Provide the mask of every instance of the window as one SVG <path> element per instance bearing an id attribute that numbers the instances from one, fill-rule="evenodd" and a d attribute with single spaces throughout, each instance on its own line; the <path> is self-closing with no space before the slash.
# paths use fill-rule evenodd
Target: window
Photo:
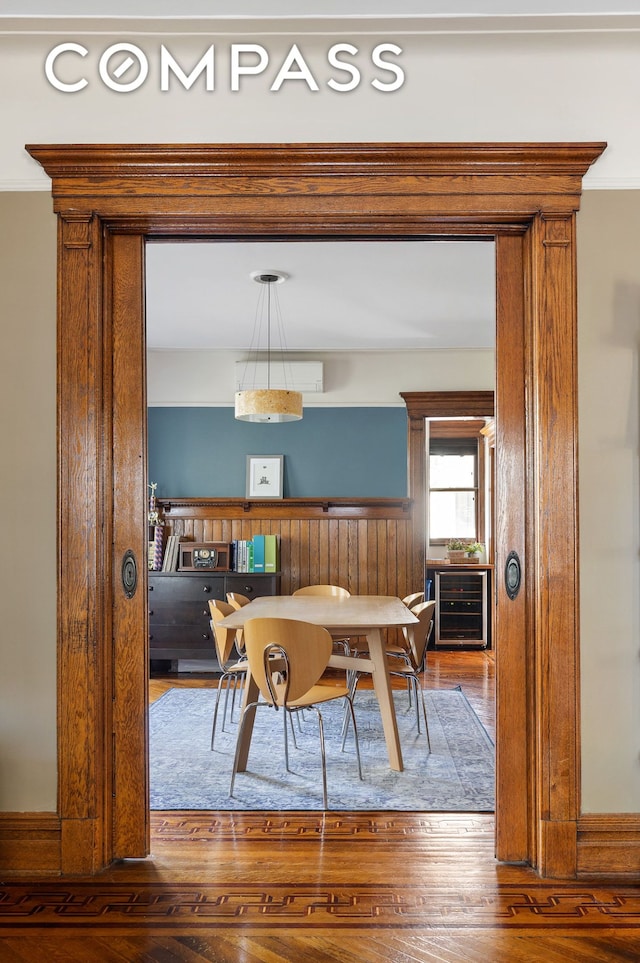
<path id="1" fill-rule="evenodd" d="M 478 541 L 478 513 L 479 497 L 478 438 L 462 437 L 455 438 L 431 437 L 429 445 L 428 477 L 429 481 L 429 538 L 431 542 L 444 542 L 455 537 Z"/>

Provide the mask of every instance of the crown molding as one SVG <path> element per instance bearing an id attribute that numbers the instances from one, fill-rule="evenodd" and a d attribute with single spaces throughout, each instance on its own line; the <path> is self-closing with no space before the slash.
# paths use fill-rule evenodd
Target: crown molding
<path id="1" fill-rule="evenodd" d="M 184 36 L 215 32 L 215 36 L 268 35 L 344 35 L 348 33 L 359 35 L 373 34 L 398 35 L 562 33 L 624 33 L 640 31 L 640 13 L 609 13 L 604 14 L 476 15 L 443 16 L 439 15 L 327 15 L 250 17 L 237 15 L 197 17 L 171 16 L 130 17 L 120 16 L 11 16 L 0 14 L 0 35 L 23 35 L 68 36 L 71 32 L 85 36 L 125 32 L 129 35 L 149 36 L 158 35 Z"/>

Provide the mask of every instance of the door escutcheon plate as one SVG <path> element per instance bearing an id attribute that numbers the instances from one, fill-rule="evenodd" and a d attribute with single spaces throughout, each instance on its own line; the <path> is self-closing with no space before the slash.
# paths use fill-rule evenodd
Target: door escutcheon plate
<path id="1" fill-rule="evenodd" d="M 504 576 L 505 582 L 505 587 L 508 597 L 513 601 L 517 596 L 520 589 L 522 578 L 522 573 L 520 560 L 517 552 L 511 551 L 506 559 Z"/>

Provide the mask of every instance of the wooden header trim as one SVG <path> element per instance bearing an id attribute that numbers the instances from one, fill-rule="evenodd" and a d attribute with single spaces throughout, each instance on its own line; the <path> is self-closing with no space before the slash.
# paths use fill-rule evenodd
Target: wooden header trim
<path id="1" fill-rule="evenodd" d="M 371 212 L 367 198 L 378 197 L 390 213 L 396 209 L 399 196 L 413 199 L 405 211 L 401 234 L 434 234 L 441 222 L 483 226 L 484 232 L 498 223 L 524 226 L 539 211 L 570 213 L 578 208 L 584 174 L 606 147 L 604 142 L 585 143 L 510 143 L 460 144 L 445 143 L 172 145 L 91 144 L 27 145 L 27 149 L 53 180 L 52 191 L 60 212 L 71 204 L 109 217 L 149 216 L 148 233 L 183 232 L 186 224 L 209 235 L 214 229 L 202 219 L 204 199 L 233 198 L 230 209 L 215 207 L 215 215 L 233 215 L 217 224 L 214 233 L 238 233 L 243 214 L 262 215 L 262 233 L 295 233 L 303 229 L 310 235 L 335 232 L 337 225 L 348 234 L 370 233 Z M 306 198 L 300 227 L 290 210 L 288 219 L 280 220 L 270 203 L 274 194 Z M 394 235 L 399 230 L 392 216 L 389 224 L 378 221 L 373 233 Z M 349 211 L 340 206 L 334 211 L 324 198 L 350 197 Z M 185 201 L 178 210 L 158 206 L 159 197 Z M 255 210 L 255 198 L 267 204 L 265 210 Z M 411 212 L 420 220 L 411 226 Z M 321 218 L 313 225 L 308 217 Z"/>
<path id="2" fill-rule="evenodd" d="M 409 418 L 465 417 L 493 417 L 495 410 L 494 391 L 456 391 L 442 392 L 399 392 L 405 402 Z"/>
<path id="3" fill-rule="evenodd" d="M 435 174 L 450 176 L 474 173 L 494 174 L 571 175 L 581 178 L 606 147 L 606 142 L 558 143 L 494 143 L 471 144 L 444 143 L 285 144 L 195 144 L 191 145 L 147 144 L 114 144 L 26 145 L 28 152 L 39 161 L 51 177 L 138 177 L 150 174 L 169 176 L 199 175 L 208 177 L 238 175 L 237 164 L 242 157 L 242 173 L 284 177 L 306 173 L 334 178 L 336 166 L 341 173 L 366 174 L 425 176 Z"/>

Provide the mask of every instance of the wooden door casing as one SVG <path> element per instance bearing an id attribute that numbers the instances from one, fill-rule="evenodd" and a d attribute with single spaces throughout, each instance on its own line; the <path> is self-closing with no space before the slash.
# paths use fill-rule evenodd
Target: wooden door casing
<path id="1" fill-rule="evenodd" d="M 109 796 L 116 758 L 131 770 L 146 765 L 139 735 L 128 749 L 123 725 L 113 726 L 112 701 L 125 699 L 135 721 L 145 700 L 138 670 L 114 682 L 111 649 L 113 628 L 122 617 L 132 629 L 129 643 L 119 638 L 120 655 L 136 667 L 145 661 L 144 619 L 117 611 L 113 522 L 125 511 L 133 525 L 147 499 L 143 473 L 137 472 L 126 507 L 114 504 L 112 450 L 121 445 L 136 450 L 144 439 L 143 416 L 114 417 L 112 392 L 126 391 L 132 367 L 113 368 L 113 298 L 106 296 L 107 282 L 124 304 L 134 305 L 132 351 L 142 336 L 139 272 L 125 270 L 106 237 L 324 238 L 493 237 L 504 254 L 497 276 L 498 317 L 497 350 L 509 378 L 525 386 L 512 438 L 526 425 L 526 462 L 512 478 L 509 465 L 497 472 L 498 500 L 508 498 L 525 505 L 527 586 L 521 604 L 510 611 L 510 627 L 520 635 L 530 670 L 516 675 L 510 659 L 498 668 L 498 701 L 515 686 L 524 685 L 515 725 L 498 722 L 498 752 L 512 753 L 516 744 L 527 759 L 526 785 L 514 777 L 498 784 L 498 858 L 509 858 L 522 847 L 522 812 L 526 823 L 526 859 L 547 875 L 572 875 L 576 865 L 576 831 L 579 806 L 577 643 L 576 391 L 575 380 L 575 213 L 579 207 L 582 177 L 605 144 L 49 145 L 27 147 L 53 179 L 54 207 L 59 216 L 59 560 L 59 747 L 62 872 L 95 873 L 122 852 L 114 841 L 126 838 L 134 856 L 146 847 L 147 827 L 143 812 L 123 830 Z M 524 313 L 525 349 L 510 349 L 510 317 Z M 499 379 L 497 441 L 499 452 L 501 400 Z M 515 490 L 524 469 L 524 491 Z"/>

